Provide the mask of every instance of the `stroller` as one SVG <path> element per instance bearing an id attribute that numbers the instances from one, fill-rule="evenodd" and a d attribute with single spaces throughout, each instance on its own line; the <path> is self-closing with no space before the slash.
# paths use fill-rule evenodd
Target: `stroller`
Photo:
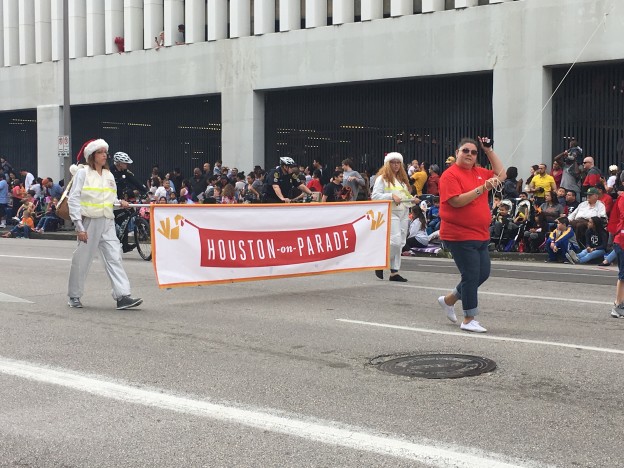
<path id="1" fill-rule="evenodd" d="M 499 211 L 494 218 L 490 229 L 491 241 L 495 250 L 502 252 L 506 252 L 513 251 L 515 248 L 519 228 L 513 221 L 516 217 L 511 213 L 514 213 L 514 203 L 510 200 L 506 199 L 501 201 L 499 208 Z M 507 207 L 507 213 L 509 214 L 503 216 L 500 212 L 502 206 Z"/>
<path id="2" fill-rule="evenodd" d="M 524 234 L 534 216 L 534 211 L 530 201 L 528 200 L 521 200 L 517 203 L 514 215 L 514 222 L 518 229 L 514 239 L 514 243 L 512 247 L 513 251 L 518 251 L 519 244 L 524 240 Z"/>

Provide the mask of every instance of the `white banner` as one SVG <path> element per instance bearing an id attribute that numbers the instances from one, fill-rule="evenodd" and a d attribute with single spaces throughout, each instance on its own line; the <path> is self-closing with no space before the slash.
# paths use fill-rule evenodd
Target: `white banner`
<path id="1" fill-rule="evenodd" d="M 255 205 L 176 205 L 154 204 L 151 208 L 151 224 L 153 248 L 153 262 L 159 287 L 164 288 L 320 274 L 388 268 L 388 257 L 390 226 L 390 203 L 383 201 L 315 204 Z"/>

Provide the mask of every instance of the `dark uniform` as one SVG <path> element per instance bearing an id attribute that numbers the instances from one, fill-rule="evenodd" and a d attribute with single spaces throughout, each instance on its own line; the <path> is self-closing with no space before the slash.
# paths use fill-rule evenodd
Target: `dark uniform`
<path id="1" fill-rule="evenodd" d="M 276 195 L 273 185 L 279 185 L 283 198 L 293 198 L 293 191 L 302 184 L 297 174 L 283 173 L 281 166 L 274 169 L 269 171 L 268 171 L 265 177 L 264 188 L 264 196 L 263 201 L 266 203 L 280 203 L 284 202 Z"/>
<path id="2" fill-rule="evenodd" d="M 120 170 L 113 164 L 110 169 L 110 170 L 114 177 L 117 187 L 117 193 L 118 199 L 122 200 L 127 198 L 133 198 L 135 189 L 142 194 L 146 194 L 148 191 L 147 187 L 129 170 Z"/>
<path id="3" fill-rule="evenodd" d="M 132 198 L 135 196 L 134 191 L 136 190 L 145 195 L 148 191 L 146 185 L 141 182 L 130 170 L 120 170 L 113 164 L 110 169 L 110 170 L 114 177 L 117 187 L 117 196 L 119 200 L 123 200 L 127 198 Z M 122 226 L 130 216 L 130 213 L 128 209 L 114 209 L 115 222 L 118 226 Z M 123 252 L 127 252 L 135 248 L 128 245 L 128 230 L 124 228 L 124 234 L 121 241 Z"/>

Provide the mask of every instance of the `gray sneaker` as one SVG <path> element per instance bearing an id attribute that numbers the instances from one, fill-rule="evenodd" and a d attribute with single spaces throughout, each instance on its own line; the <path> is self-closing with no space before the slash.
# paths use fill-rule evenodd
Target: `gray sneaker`
<path id="1" fill-rule="evenodd" d="M 614 304 L 610 315 L 614 318 L 624 318 L 624 303 L 622 303 L 618 305 Z"/>
<path id="2" fill-rule="evenodd" d="M 116 309 L 118 310 L 122 310 L 130 308 L 139 306 L 144 301 L 140 298 L 133 298 L 130 296 L 125 296 L 120 299 L 117 300 L 117 305 Z"/>
<path id="3" fill-rule="evenodd" d="M 74 297 L 70 297 L 68 301 L 68 306 L 72 308 L 83 308 L 83 306 L 80 300 L 80 298 Z"/>
<path id="4" fill-rule="evenodd" d="M 574 250 L 570 249 L 567 253 L 566 256 L 570 256 L 569 257 L 574 264 L 579 263 L 579 260 L 577 254 Z"/>
<path id="5" fill-rule="evenodd" d="M 563 263 L 577 264 L 576 263 L 575 259 L 572 255 L 573 252 L 572 251 L 565 253 L 566 260 L 568 261 Z"/>

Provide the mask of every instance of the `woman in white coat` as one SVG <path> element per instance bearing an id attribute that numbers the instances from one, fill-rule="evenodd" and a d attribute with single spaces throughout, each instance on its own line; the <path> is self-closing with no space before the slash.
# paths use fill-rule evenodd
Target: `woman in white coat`
<path id="1" fill-rule="evenodd" d="M 392 207 L 390 225 L 391 230 L 390 239 L 390 281 L 406 282 L 408 280 L 399 275 L 402 249 L 405 244 L 408 230 L 409 212 L 411 206 L 415 203 L 420 203 L 419 199 L 411 195 L 409 188 L 409 180 L 403 164 L 403 156 L 399 153 L 393 152 L 387 154 L 384 159 L 384 164 L 377 174 L 371 196 L 372 200 L 390 200 Z M 375 274 L 379 279 L 383 279 L 383 270 L 376 270 Z"/>
<path id="2" fill-rule="evenodd" d="M 142 299 L 131 297 L 129 280 L 122 264 L 121 253 L 121 245 L 116 235 L 113 207 L 117 203 L 123 208 L 128 208 L 126 200 L 118 201 L 115 179 L 108 168 L 108 144 L 102 139 L 87 141 L 78 155 L 77 162 L 80 163 L 84 156 L 87 164 L 72 168 L 75 172 L 73 183 L 68 200 L 69 212 L 77 233 L 78 246 L 73 255 L 68 285 L 69 307 L 82 308 L 81 298 L 83 294 L 86 276 L 95 254 L 99 250 L 107 274 L 112 284 L 112 295 L 116 302 L 118 310 L 136 307 L 142 303 Z"/>

